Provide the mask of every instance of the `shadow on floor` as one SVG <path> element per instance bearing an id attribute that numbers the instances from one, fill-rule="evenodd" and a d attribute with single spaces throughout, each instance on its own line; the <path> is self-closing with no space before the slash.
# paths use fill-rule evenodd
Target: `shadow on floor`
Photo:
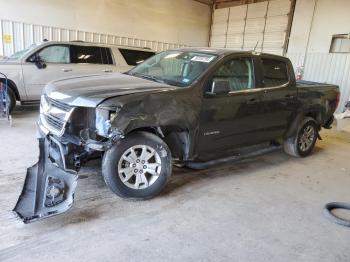
<path id="1" fill-rule="evenodd" d="M 218 179 L 229 176 L 248 175 L 264 168 L 283 165 L 286 162 L 299 160 L 285 154 L 282 150 L 277 150 L 272 152 L 243 160 L 229 162 L 201 170 L 196 170 L 184 167 L 180 168 L 173 165 L 173 171 L 169 182 L 165 189 L 160 196 L 170 195 L 184 187 L 190 185 L 196 187 L 195 184 L 202 185 L 201 181 L 205 180 L 205 181 Z M 81 173 L 84 180 L 87 178 L 98 187 L 103 187 L 105 186 L 101 172 L 101 161 L 97 159 L 87 163 Z M 314 153 L 315 154 L 322 152 L 323 149 L 316 147 Z"/>
<path id="2" fill-rule="evenodd" d="M 11 113 L 12 121 L 16 122 L 18 120 L 22 122 L 22 120 L 27 120 L 36 121 L 36 116 L 40 115 L 39 114 L 39 105 L 21 105 L 17 104 L 15 108 Z"/>

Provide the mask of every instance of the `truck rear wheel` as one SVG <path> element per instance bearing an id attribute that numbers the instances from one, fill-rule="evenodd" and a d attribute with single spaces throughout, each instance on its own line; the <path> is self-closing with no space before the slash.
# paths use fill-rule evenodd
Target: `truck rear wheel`
<path id="1" fill-rule="evenodd" d="M 310 117 L 306 117 L 300 124 L 295 136 L 289 138 L 284 141 L 284 151 L 288 154 L 292 156 L 299 157 L 305 157 L 309 155 L 312 151 L 315 145 L 318 135 L 318 127 L 316 121 Z"/>
<path id="2" fill-rule="evenodd" d="M 127 136 L 121 140 L 104 154 L 102 165 L 102 174 L 107 185 L 114 193 L 123 198 L 148 199 L 157 195 L 162 191 L 171 175 L 172 169 L 171 154 L 167 145 L 158 136 L 145 132 L 137 132 Z"/>

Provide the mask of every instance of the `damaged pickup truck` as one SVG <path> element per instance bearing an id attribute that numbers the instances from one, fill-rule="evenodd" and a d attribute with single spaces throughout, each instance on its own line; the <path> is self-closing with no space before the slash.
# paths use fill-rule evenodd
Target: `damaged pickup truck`
<path id="1" fill-rule="evenodd" d="M 68 78 L 49 83 L 44 90 L 41 100 L 39 124 L 40 136 L 39 140 L 40 152 L 39 162 L 28 170 L 23 190 L 14 210 L 25 223 L 61 213 L 69 209 L 72 205 L 80 167 L 93 156 L 102 156 L 102 175 L 108 187 L 117 195 L 124 198 L 148 199 L 160 193 L 170 178 L 173 163 L 196 168 L 204 168 L 232 156 L 237 150 L 268 142 L 272 145 L 282 145 L 286 153 L 299 157 L 305 157 L 311 153 L 322 127 L 330 128 L 339 99 L 338 86 L 306 82 L 296 82 L 291 63 L 286 57 L 250 52 L 237 52 L 225 49 L 190 49 L 186 48 L 159 53 L 125 74 L 95 75 Z"/>

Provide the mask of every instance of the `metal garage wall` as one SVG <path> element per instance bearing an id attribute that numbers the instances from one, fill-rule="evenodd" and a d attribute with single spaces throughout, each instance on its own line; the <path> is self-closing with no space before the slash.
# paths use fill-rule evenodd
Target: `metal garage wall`
<path id="1" fill-rule="evenodd" d="M 256 51 L 261 51 L 278 54 L 282 54 L 283 53 L 291 3 L 290 0 L 270 0 L 270 1 L 238 6 L 229 8 L 217 9 L 214 12 L 211 36 L 210 46 L 217 47 L 231 48 L 241 50 L 252 50 L 256 46 Z"/>
<path id="2" fill-rule="evenodd" d="M 35 43 L 43 41 L 43 39 L 61 41 L 65 41 L 80 40 L 89 42 L 114 44 L 121 45 L 139 47 L 147 47 L 153 49 L 151 50 L 160 51 L 175 48 L 184 47 L 184 45 L 179 44 L 145 40 L 134 38 L 90 32 L 40 25 L 30 24 L 5 20 L 1 20 L 0 31 L 1 38 L 0 41 L 0 55 L 7 56 L 12 54 L 17 51 L 21 50 Z"/>
<path id="3" fill-rule="evenodd" d="M 308 53 L 306 57 L 304 53 L 288 53 L 287 55 L 291 60 L 293 64 L 295 70 L 301 67 L 303 74 L 303 79 L 313 81 L 324 83 L 328 83 L 335 84 L 339 85 L 341 93 L 341 98 L 339 106 L 337 111 L 340 112 L 344 109 L 345 103 L 350 100 L 350 54 L 324 53 Z"/>

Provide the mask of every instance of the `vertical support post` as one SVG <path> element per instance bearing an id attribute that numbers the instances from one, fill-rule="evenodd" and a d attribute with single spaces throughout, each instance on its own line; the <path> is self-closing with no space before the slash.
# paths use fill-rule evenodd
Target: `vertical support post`
<path id="1" fill-rule="evenodd" d="M 244 21 L 245 21 L 244 24 L 243 34 L 242 43 L 242 48 L 240 49 L 244 50 L 245 40 L 245 34 L 247 21 L 248 17 L 247 18 L 248 12 L 248 4 L 246 4 L 246 13 Z"/>
<path id="2" fill-rule="evenodd" d="M 213 21 L 215 6 L 215 0 L 214 3 L 210 5 L 210 9 L 211 13 L 210 20 L 209 35 L 208 40 L 208 47 L 212 46 L 211 45 L 211 39 L 212 31 Z"/>
<path id="3" fill-rule="evenodd" d="M 291 0 L 291 4 L 290 9 L 288 16 L 288 22 L 287 29 L 284 42 L 283 49 L 283 55 L 285 56 L 287 53 L 289 44 L 290 34 L 291 36 L 291 31 L 294 15 L 295 10 L 296 0 Z"/>
<path id="4" fill-rule="evenodd" d="M 230 14 L 231 8 L 229 8 L 227 21 L 226 32 L 225 44 L 224 47 L 227 48 L 227 42 L 228 32 L 230 20 Z"/>
<path id="5" fill-rule="evenodd" d="M 302 71 L 305 71 L 305 67 L 307 59 L 308 51 L 309 51 L 309 47 L 311 35 L 312 30 L 314 22 L 314 19 L 317 7 L 318 1 L 319 0 L 315 0 L 315 4 L 314 6 L 312 18 L 310 26 L 310 29 L 308 35 L 307 44 L 304 55 L 303 65 L 302 65 L 304 70 Z"/>

